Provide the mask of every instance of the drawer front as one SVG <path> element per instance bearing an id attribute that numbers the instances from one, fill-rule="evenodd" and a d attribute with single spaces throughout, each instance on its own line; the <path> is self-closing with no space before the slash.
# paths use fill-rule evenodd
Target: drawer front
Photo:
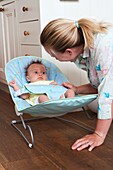
<path id="1" fill-rule="evenodd" d="M 34 22 L 30 22 L 20 23 L 20 43 L 23 44 L 27 44 L 40 45 L 40 30 L 39 21 L 32 21 Z"/>
<path id="2" fill-rule="evenodd" d="M 17 13 L 19 21 L 20 22 L 34 20 L 39 19 L 39 12 L 40 14 L 39 9 L 39 0 L 33 0 L 33 2 L 30 0 L 21 0 L 17 1 Z"/>
<path id="3" fill-rule="evenodd" d="M 24 56 L 36 56 L 41 57 L 41 47 L 39 46 L 33 46 L 25 45 L 21 45 L 21 55 Z"/>

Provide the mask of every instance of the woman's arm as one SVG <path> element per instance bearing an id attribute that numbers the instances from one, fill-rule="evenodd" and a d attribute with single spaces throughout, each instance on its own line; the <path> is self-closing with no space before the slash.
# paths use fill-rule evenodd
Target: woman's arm
<path id="1" fill-rule="evenodd" d="M 98 90 L 93 87 L 90 83 L 88 84 L 83 85 L 79 86 L 76 86 L 68 82 L 64 82 L 62 85 L 65 87 L 69 88 L 70 89 L 75 90 L 73 91 L 77 94 L 94 94 L 98 93 Z"/>
<path id="2" fill-rule="evenodd" d="M 110 119 L 97 119 L 97 122 L 96 127 L 94 133 L 85 136 L 80 139 L 79 139 L 76 141 L 75 142 L 72 146 L 72 149 L 75 150 L 75 149 L 79 151 L 84 149 L 88 147 L 89 147 L 88 150 L 91 151 L 96 147 L 101 145 L 103 144 L 109 129 L 113 119 L 113 100 L 112 102 L 112 118 Z"/>

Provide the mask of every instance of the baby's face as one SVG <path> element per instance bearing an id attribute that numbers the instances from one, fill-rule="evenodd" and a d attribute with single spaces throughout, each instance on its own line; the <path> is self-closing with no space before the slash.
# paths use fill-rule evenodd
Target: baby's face
<path id="1" fill-rule="evenodd" d="M 45 66 L 44 66 L 41 64 L 37 64 L 33 63 L 35 64 L 30 65 L 28 69 L 28 73 L 26 77 L 26 78 L 28 81 L 29 82 L 33 82 L 47 80 L 46 70 Z"/>

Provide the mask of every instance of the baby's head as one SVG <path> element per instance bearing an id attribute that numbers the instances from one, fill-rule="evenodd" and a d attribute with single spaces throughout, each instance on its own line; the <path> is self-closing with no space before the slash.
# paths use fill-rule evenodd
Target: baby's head
<path id="1" fill-rule="evenodd" d="M 25 72 L 27 81 L 30 82 L 42 81 L 47 80 L 46 70 L 45 66 L 40 62 L 42 61 L 32 61 L 25 69 L 26 71 Z"/>

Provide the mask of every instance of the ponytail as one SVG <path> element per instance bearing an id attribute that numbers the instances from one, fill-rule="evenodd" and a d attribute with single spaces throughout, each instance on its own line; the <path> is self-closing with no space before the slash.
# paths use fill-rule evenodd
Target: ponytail
<path id="1" fill-rule="evenodd" d="M 83 19 L 85 18 L 78 20 L 79 27 L 82 29 L 83 34 L 85 43 L 84 48 L 93 48 L 94 42 L 94 34 L 99 33 L 106 33 L 108 29 L 108 27 L 112 26 L 111 24 L 103 22 L 97 22 L 96 20 L 90 19 Z"/>

